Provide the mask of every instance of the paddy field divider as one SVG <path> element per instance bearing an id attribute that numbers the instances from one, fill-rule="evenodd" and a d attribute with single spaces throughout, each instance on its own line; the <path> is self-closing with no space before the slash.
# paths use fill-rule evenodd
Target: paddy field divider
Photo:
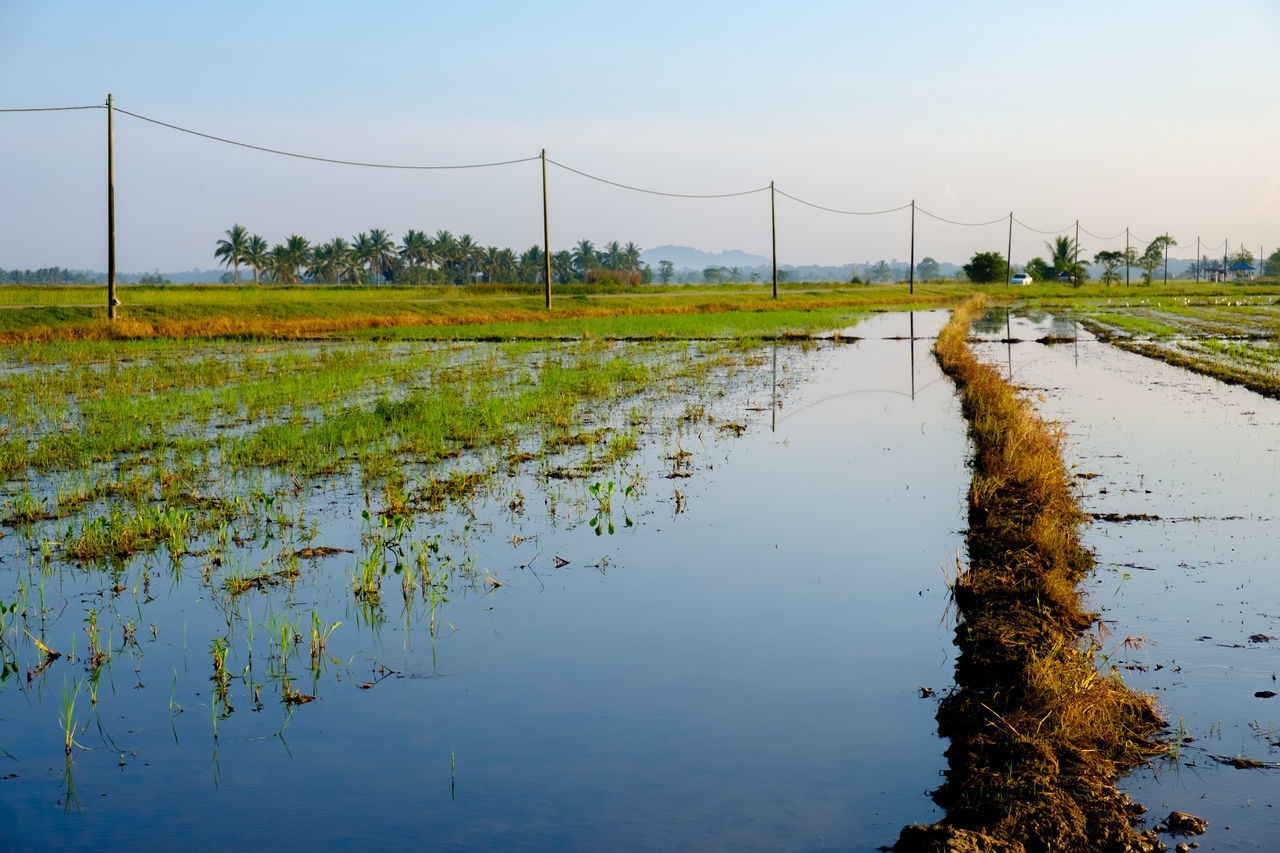
<path id="1" fill-rule="evenodd" d="M 991 851 L 1131 851 L 1152 849 L 1153 833 L 1138 834 L 1132 821 L 1142 811 L 1114 786 L 1119 776 L 1162 750 L 1157 738 L 1163 725 L 1151 697 L 1131 690 L 1105 658 L 1101 637 L 1086 634 L 1097 618 L 1083 609 L 1077 583 L 1093 569 L 1093 557 L 1080 542 L 1079 527 L 1085 521 L 1060 454 L 1061 433 L 1043 421 L 994 367 L 981 363 L 966 343 L 970 322 L 984 311 L 986 297 L 980 293 L 962 302 L 938 337 L 934 352 L 943 371 L 955 381 L 972 443 L 972 478 L 968 494 L 968 567 L 958 561 L 949 585 L 958 612 L 956 688 L 939 703 L 939 735 L 949 738 L 947 779 L 933 797 L 948 813 L 937 825 L 905 827 L 894 851 L 947 850 L 951 839 L 965 837 Z"/>

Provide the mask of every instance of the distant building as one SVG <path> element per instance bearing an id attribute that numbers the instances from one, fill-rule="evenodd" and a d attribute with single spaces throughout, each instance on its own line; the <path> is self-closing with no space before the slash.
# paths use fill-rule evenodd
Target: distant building
<path id="1" fill-rule="evenodd" d="M 1242 261 L 1231 266 L 1230 269 L 1233 275 L 1236 280 L 1243 280 L 1252 279 L 1256 270 L 1254 266 L 1248 263 Z"/>

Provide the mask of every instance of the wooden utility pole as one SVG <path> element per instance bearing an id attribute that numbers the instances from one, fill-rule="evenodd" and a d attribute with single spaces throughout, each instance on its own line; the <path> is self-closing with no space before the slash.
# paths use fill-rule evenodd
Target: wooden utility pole
<path id="1" fill-rule="evenodd" d="M 1073 269 L 1073 285 L 1080 286 L 1083 282 L 1076 280 L 1079 276 L 1079 222 L 1077 218 L 1075 225 L 1075 237 L 1074 248 L 1073 265 L 1076 269 Z"/>
<path id="2" fill-rule="evenodd" d="M 108 243 L 108 320 L 115 320 L 117 315 L 115 242 L 114 209 L 113 137 L 113 96 L 109 93 L 106 100 L 107 112 L 107 217 Z"/>
<path id="3" fill-rule="evenodd" d="M 1195 261 L 1196 281 L 1197 285 L 1200 281 L 1201 268 L 1201 242 L 1199 236 L 1197 236 L 1197 249 Z"/>
<path id="4" fill-rule="evenodd" d="M 1012 238 L 1013 216 L 1012 210 L 1009 216 L 1008 241 L 1006 264 L 1006 286 L 1010 286 L 1011 276 L 1011 252 Z"/>
<path id="5" fill-rule="evenodd" d="M 1169 238 L 1166 231 L 1164 245 L 1164 270 L 1163 281 L 1164 285 L 1167 285 L 1168 279 L 1168 258 Z"/>
<path id="6" fill-rule="evenodd" d="M 774 181 L 771 180 L 770 185 L 771 211 L 771 239 L 773 271 L 772 277 L 773 287 L 773 297 L 776 301 L 778 294 L 778 275 L 776 245 L 776 207 L 775 198 Z"/>
<path id="7" fill-rule="evenodd" d="M 1125 230 L 1126 244 L 1125 256 L 1126 268 L 1126 287 L 1130 286 L 1130 234 L 1129 229 L 1127 226 Z"/>
<path id="8" fill-rule="evenodd" d="M 547 189 L 546 164 L 546 153 L 544 147 L 541 152 L 543 214 L 544 222 L 544 278 L 545 308 L 550 309 L 551 256 L 549 242 L 548 194 Z"/>
<path id="9" fill-rule="evenodd" d="M 914 199 L 911 202 L 911 237 L 910 244 L 909 293 L 914 294 L 914 237 L 915 215 L 915 204 Z"/>

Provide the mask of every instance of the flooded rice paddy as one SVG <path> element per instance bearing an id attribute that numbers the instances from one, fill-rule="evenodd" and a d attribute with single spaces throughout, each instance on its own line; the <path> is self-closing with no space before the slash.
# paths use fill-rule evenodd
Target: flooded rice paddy
<path id="1" fill-rule="evenodd" d="M 4 670 L 0 688 L 0 831 L 5 847 L 81 849 L 136 844 L 283 849 L 361 845 L 480 849 L 872 848 L 892 842 L 902 825 L 940 816 L 928 796 L 944 766 L 932 701 L 919 689 L 946 690 L 954 666 L 943 573 L 963 546 L 966 442 L 955 398 L 922 342 L 903 338 L 935 333 L 945 315 L 883 315 L 855 327 L 861 342 L 741 347 L 726 343 L 474 345 L 250 344 L 186 351 L 132 345 L 111 359 L 90 348 L 5 354 L 5 517 L 0 553 Z M 553 400 L 532 397 L 532 386 L 563 388 Z M 428 430 L 444 414 L 466 429 Z"/>
<path id="2" fill-rule="evenodd" d="M 881 315 L 846 331 L 860 342 L 738 346 L 726 342 L 499 344 L 235 344 L 180 350 L 129 345 L 113 358 L 94 348 L 5 352 L 0 442 L 5 524 L 0 530 L 0 841 L 12 848 L 177 844 L 200 849 L 420 845 L 450 849 L 872 849 L 893 842 L 902 826 L 941 818 L 929 797 L 945 769 L 935 701 L 952 686 L 954 654 L 945 572 L 963 557 L 967 442 L 954 395 L 923 342 L 946 317 Z M 1000 313 L 979 326 L 981 356 L 1003 367 L 1066 432 L 1065 454 L 1095 521 L 1085 534 L 1099 561 L 1089 595 L 1103 615 L 1108 658 L 1133 686 L 1156 693 L 1172 726 L 1173 749 L 1122 785 L 1156 819 L 1176 808 L 1208 819 L 1200 850 L 1268 850 L 1280 785 L 1280 686 L 1280 576 L 1273 570 L 1280 408 L 1273 400 L 1107 346 L 1065 319 Z M 532 386 L 560 388 L 550 400 L 525 395 Z"/>
<path id="3" fill-rule="evenodd" d="M 1036 398 L 1043 416 L 1060 421 L 1065 432 L 1064 454 L 1080 484 L 1085 510 L 1096 516 L 1084 539 L 1097 555 L 1098 569 L 1091 585 L 1092 606 L 1102 611 L 1110 659 L 1134 687 L 1155 693 L 1171 726 L 1171 753 L 1129 777 L 1121 787 L 1149 810 L 1151 825 L 1175 808 L 1207 819 L 1210 829 L 1199 841 L 1201 850 L 1271 850 L 1280 795 L 1280 688 L 1280 576 L 1275 567 L 1275 527 L 1280 499 L 1280 403 L 1101 343 L 1077 329 L 1073 320 L 1043 316 L 1006 318 L 1003 309 L 989 315 L 981 331 L 992 341 L 978 350 Z M 1068 341 L 1048 346 L 1032 342 L 1047 336 Z M 1020 343 L 996 343 L 1010 334 Z"/>

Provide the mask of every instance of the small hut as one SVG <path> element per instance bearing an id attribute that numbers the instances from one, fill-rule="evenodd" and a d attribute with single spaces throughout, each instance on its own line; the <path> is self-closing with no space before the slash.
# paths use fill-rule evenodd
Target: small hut
<path id="1" fill-rule="evenodd" d="M 1246 262 L 1242 261 L 1231 266 L 1230 269 L 1233 275 L 1236 280 L 1245 280 L 1252 279 L 1256 270 L 1254 266 Z"/>

